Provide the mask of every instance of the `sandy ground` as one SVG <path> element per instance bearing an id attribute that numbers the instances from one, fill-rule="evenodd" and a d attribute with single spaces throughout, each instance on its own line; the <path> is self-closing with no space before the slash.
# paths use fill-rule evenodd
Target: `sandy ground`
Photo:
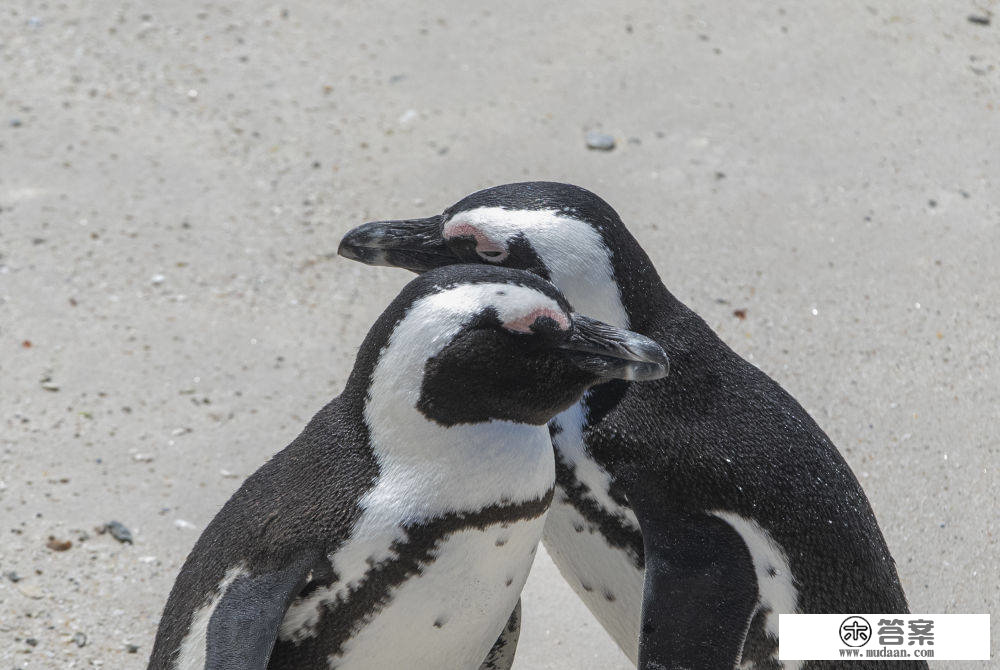
<path id="1" fill-rule="evenodd" d="M 369 219 L 434 214 L 470 191 L 497 183 L 540 177 L 579 183 L 607 197 L 645 246 L 671 290 L 706 318 L 731 346 L 787 386 L 838 444 L 870 494 L 915 612 L 998 612 L 998 437 L 1000 365 L 1000 15 L 988 26 L 967 19 L 1000 8 L 995 0 L 861 3 L 685 2 L 573 3 L 573 8 L 516 0 L 473 10 L 461 2 L 361 5 L 312 2 L 71 2 L 15 0 L 0 7 L 0 574 L 0 668 L 143 667 L 172 578 L 202 528 L 245 476 L 294 437 L 314 411 L 339 392 L 366 329 L 408 276 L 404 271 L 363 267 L 332 256 L 342 231 Z M 519 669 L 627 668 L 627 663 L 541 555 L 527 587 Z M 618 143 L 612 152 L 587 151 L 583 138 L 591 129 L 611 133 Z M 121 544 L 93 529 L 113 519 L 132 529 L 134 545 Z M 46 548 L 50 537 L 73 543 L 65 552 Z M 994 616 L 993 657 L 1000 632 Z"/>

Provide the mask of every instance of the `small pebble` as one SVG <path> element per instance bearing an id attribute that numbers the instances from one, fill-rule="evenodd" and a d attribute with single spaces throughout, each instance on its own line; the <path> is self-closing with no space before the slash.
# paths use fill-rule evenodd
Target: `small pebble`
<path id="1" fill-rule="evenodd" d="M 72 542 L 68 540 L 61 540 L 50 535 L 46 543 L 46 547 L 53 551 L 60 552 L 66 551 L 72 547 Z"/>
<path id="2" fill-rule="evenodd" d="M 15 583 L 20 582 L 22 578 L 16 571 L 10 571 L 4 574 L 11 582 Z"/>
<path id="3" fill-rule="evenodd" d="M 37 586 L 30 584 L 24 584 L 17 587 L 20 593 L 26 597 L 37 600 L 44 598 L 44 594 Z"/>
<path id="4" fill-rule="evenodd" d="M 610 151 L 615 148 L 615 140 L 613 136 L 603 133 L 595 131 L 589 131 L 586 136 L 586 144 L 589 149 L 603 151 Z"/>
<path id="5" fill-rule="evenodd" d="M 10 120 L 9 123 L 10 126 L 16 128 L 21 126 L 22 124 L 21 120 L 16 118 Z"/>
<path id="6" fill-rule="evenodd" d="M 53 382 L 51 376 L 46 376 L 41 379 L 40 384 L 42 389 L 51 392 L 58 392 L 61 388 Z"/>
<path id="7" fill-rule="evenodd" d="M 177 528 L 184 529 L 193 529 L 197 527 L 192 523 L 183 519 L 177 519 L 173 522 Z"/>
<path id="8" fill-rule="evenodd" d="M 975 24 L 979 25 L 988 26 L 991 24 L 991 17 L 988 15 L 970 15 L 967 17 L 969 22 Z"/>
<path id="9" fill-rule="evenodd" d="M 151 277 L 150 282 L 155 285 L 159 285 L 165 281 L 165 276 L 161 274 L 156 274 Z"/>
<path id="10" fill-rule="evenodd" d="M 119 542 L 124 543 L 133 544 L 133 537 L 130 530 L 120 522 L 112 520 L 103 527 Z"/>
<path id="11" fill-rule="evenodd" d="M 81 648 L 86 646 L 88 639 L 86 634 L 78 631 L 73 636 L 73 641 L 77 646 Z"/>
<path id="12" fill-rule="evenodd" d="M 128 653 L 133 654 L 137 653 L 139 648 L 138 645 L 132 644 L 126 644 L 125 649 Z"/>
<path id="13" fill-rule="evenodd" d="M 28 638 L 24 641 L 28 646 L 35 647 L 38 645 L 38 640 L 35 638 Z"/>

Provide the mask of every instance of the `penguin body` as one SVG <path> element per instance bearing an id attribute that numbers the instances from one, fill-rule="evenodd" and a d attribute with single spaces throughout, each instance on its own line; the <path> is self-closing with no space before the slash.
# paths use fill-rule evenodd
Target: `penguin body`
<path id="1" fill-rule="evenodd" d="M 635 664 L 643 592 L 643 540 L 639 525 L 630 506 L 613 500 L 611 475 L 587 453 L 583 436 L 588 424 L 589 408 L 585 399 L 549 422 L 556 460 L 556 492 L 546 520 L 544 543 L 550 556 L 572 589 Z"/>
<path id="2" fill-rule="evenodd" d="M 342 394 L 322 409 L 292 443 L 246 480 L 204 531 L 184 565 L 167 602 L 148 667 L 153 670 L 331 668 L 508 668 L 516 645 L 519 594 L 530 568 L 552 494 L 554 469 L 546 422 L 599 380 L 632 372 L 651 378 L 666 371 L 662 351 L 651 341 L 572 313 L 567 303 L 548 283 L 528 273 L 480 266 L 454 266 L 423 275 L 408 285 L 375 324 L 359 351 L 357 362 Z"/>
<path id="3" fill-rule="evenodd" d="M 497 186 L 468 196 L 434 218 L 366 224 L 346 234 L 339 253 L 370 264 L 394 265 L 417 271 L 449 262 L 473 262 L 526 269 L 552 281 L 577 308 L 646 335 L 663 346 L 672 363 L 671 375 L 645 385 L 614 381 L 592 388 L 581 401 L 550 421 L 556 464 L 556 487 L 543 542 L 563 575 L 629 658 L 641 668 L 799 668 L 812 664 L 777 660 L 778 613 L 908 612 L 894 563 L 863 490 L 839 452 L 805 410 L 775 382 L 728 348 L 707 324 L 666 290 L 648 257 L 607 202 L 579 187 L 545 181 Z M 913 661 L 896 667 L 926 668 L 926 663 Z"/>

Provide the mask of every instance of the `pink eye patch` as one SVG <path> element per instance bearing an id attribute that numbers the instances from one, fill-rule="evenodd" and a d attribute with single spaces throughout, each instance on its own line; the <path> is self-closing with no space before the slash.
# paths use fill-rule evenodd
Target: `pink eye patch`
<path id="1" fill-rule="evenodd" d="M 569 321 L 565 314 L 550 308 L 545 308 L 539 307 L 513 320 L 509 321 L 503 323 L 503 327 L 511 331 L 527 333 L 531 333 L 531 327 L 539 318 L 546 317 L 551 319 L 556 322 L 561 330 L 567 330 L 569 327 Z"/>
<path id="2" fill-rule="evenodd" d="M 464 223 L 450 223 L 445 226 L 443 232 L 443 236 L 447 240 L 457 237 L 473 237 L 476 241 L 476 251 L 482 253 L 486 253 L 505 254 L 507 250 L 505 246 L 493 240 L 480 231 L 478 228 L 471 224 L 462 222 Z"/>

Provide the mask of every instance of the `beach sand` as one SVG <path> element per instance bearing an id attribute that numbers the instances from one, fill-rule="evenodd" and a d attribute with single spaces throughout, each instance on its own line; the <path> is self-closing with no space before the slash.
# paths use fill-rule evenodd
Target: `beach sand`
<path id="1" fill-rule="evenodd" d="M 841 450 L 870 496 L 915 613 L 990 612 L 998 603 L 998 420 L 1000 416 L 1000 20 L 972 22 L 997 1 L 797 5 L 766 2 L 503 3 L 486 9 L 465 3 L 167 2 L 150 7 L 128 2 L 46 3 L 15 0 L 0 10 L 0 576 L 0 667 L 32 669 L 144 666 L 168 590 L 196 536 L 245 477 L 293 439 L 313 413 L 340 391 L 368 326 L 411 275 L 399 270 L 365 267 L 334 256 L 342 232 L 367 220 L 432 215 L 478 188 L 510 181 L 548 179 L 577 183 L 606 197 L 646 248 L 671 291 L 705 318 L 729 345 L 780 382 L 808 409 Z M 542 551 L 526 589 L 518 669 L 628 668 L 625 658 L 567 587 Z M 127 545 L 95 530 L 113 519 L 129 528 L 135 542 Z M 597 130 L 615 138 L 612 151 L 588 150 L 585 136 Z M 989 663 L 955 662 L 949 668 L 985 668 Z"/>

